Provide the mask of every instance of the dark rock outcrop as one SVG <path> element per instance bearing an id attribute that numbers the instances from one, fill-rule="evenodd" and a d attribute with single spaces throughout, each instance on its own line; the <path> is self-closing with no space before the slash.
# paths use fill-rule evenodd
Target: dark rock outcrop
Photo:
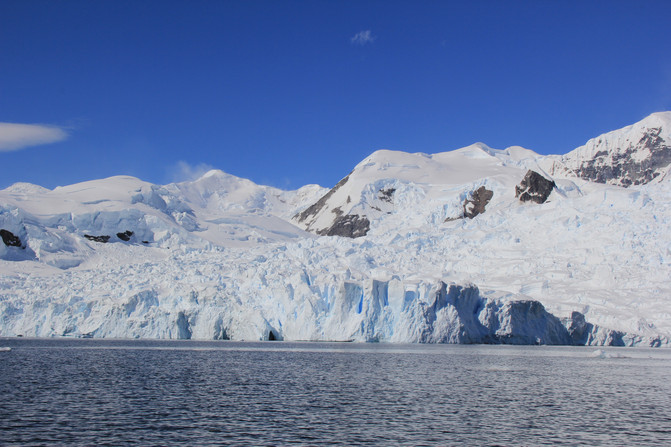
<path id="1" fill-rule="evenodd" d="M 386 188 L 388 189 L 383 189 L 379 190 L 378 194 L 378 198 L 383 201 L 390 203 L 393 203 L 393 195 L 397 189 L 393 188 Z"/>
<path id="2" fill-rule="evenodd" d="M 520 201 L 524 202 L 531 201 L 540 204 L 545 202 L 556 185 L 554 181 L 546 178 L 540 174 L 532 170 L 529 170 L 519 185 L 515 186 L 515 192 Z"/>
<path id="3" fill-rule="evenodd" d="M 109 241 L 110 237 L 109 235 L 100 235 L 98 236 L 85 234 L 84 237 L 89 240 L 100 243 L 106 243 Z"/>
<path id="4" fill-rule="evenodd" d="M 485 212 L 485 206 L 489 203 L 493 196 L 493 191 L 486 189 L 483 185 L 475 191 L 471 193 L 470 197 L 465 200 L 463 206 L 463 213 L 464 217 L 471 219 Z"/>
<path id="5" fill-rule="evenodd" d="M 315 203 L 303 211 L 295 215 L 294 218 L 299 222 L 304 222 L 311 216 L 316 216 L 323 208 L 330 197 L 339 189 L 346 184 L 349 179 L 351 173 L 341 180 L 337 184 Z"/>
<path id="6" fill-rule="evenodd" d="M 0 236 L 3 242 L 7 246 L 18 247 L 22 247 L 22 243 L 19 237 L 15 235 L 9 231 L 4 229 L 0 229 Z"/>
<path id="7" fill-rule="evenodd" d="M 317 215 L 327 206 L 327 202 L 333 195 L 337 191 L 348 182 L 351 173 L 349 174 L 315 203 L 300 213 L 294 216 L 295 220 L 306 225 L 306 229 L 322 236 L 338 236 L 354 238 L 365 236 L 368 232 L 370 228 L 370 221 L 364 216 L 352 214 L 344 214 L 340 207 L 333 208 L 331 212 L 336 215 L 334 220 L 330 227 L 319 229 L 311 228 Z M 379 192 L 387 199 L 390 200 L 394 190 L 391 189 Z M 348 196 L 348 203 L 351 199 Z"/>
<path id="8" fill-rule="evenodd" d="M 353 238 L 361 237 L 366 235 L 370 229 L 370 220 L 364 216 L 354 215 L 347 214 L 349 215 L 339 215 L 335 220 L 331 227 L 318 231 L 317 234 L 324 236 L 339 236 Z"/>
<path id="9" fill-rule="evenodd" d="M 128 230 L 124 232 L 117 233 L 116 236 L 123 241 L 124 241 L 128 242 L 133 235 L 134 233 L 131 231 Z"/>
<path id="10" fill-rule="evenodd" d="M 472 219 L 478 215 L 484 213 L 487 205 L 493 197 L 493 191 L 487 189 L 483 186 L 482 186 L 476 190 L 471 192 L 465 200 L 462 206 L 462 214 L 457 217 L 447 217 L 444 222 L 449 222 L 465 218 Z"/>
<path id="11" fill-rule="evenodd" d="M 660 175 L 660 170 L 671 164 L 671 147 L 660 135 L 662 127 L 648 128 L 637 143 L 632 144 L 621 152 L 612 154 L 606 150 L 599 150 L 592 159 L 584 160 L 577 168 L 570 170 L 575 176 L 598 183 L 605 183 L 627 187 L 633 185 L 646 184 Z M 639 155 L 643 153 L 648 155 L 642 158 Z"/>

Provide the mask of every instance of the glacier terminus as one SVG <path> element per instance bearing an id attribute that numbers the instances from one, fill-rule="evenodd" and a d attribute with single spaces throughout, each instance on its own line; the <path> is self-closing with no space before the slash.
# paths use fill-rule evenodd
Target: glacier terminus
<path id="1" fill-rule="evenodd" d="M 0 191 L 0 336 L 50 337 L 55 336 L 137 338 L 387 342 L 410 343 L 482 343 L 656 346 L 671 345 L 671 113 L 660 111 L 628 127 L 601 135 L 565 155 L 542 155 L 521 147 L 494 149 L 480 143 L 452 151 L 432 154 L 380 150 L 367 157 L 331 189 L 311 184 L 294 191 L 284 191 L 214 170 L 193 181 L 158 186 L 126 175 L 49 189 L 21 182 Z"/>

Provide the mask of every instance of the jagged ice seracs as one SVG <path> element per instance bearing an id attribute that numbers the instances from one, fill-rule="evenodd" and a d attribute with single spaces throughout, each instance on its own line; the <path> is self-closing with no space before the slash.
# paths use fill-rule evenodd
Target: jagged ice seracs
<path id="1" fill-rule="evenodd" d="M 517 146 L 498 151 L 480 143 L 453 151 L 434 154 L 376 151 L 360 163 L 332 189 L 312 185 L 286 192 L 215 170 L 194 181 L 157 186 L 126 175 L 50 189 L 18 183 L 0 192 L 0 335 L 261 340 L 265 339 L 402 342 L 633 345 L 669 346 L 671 338 L 671 184 L 667 176 L 671 155 L 671 112 L 663 112 L 620 130 L 602 135 L 563 156 L 544 156 Z"/>

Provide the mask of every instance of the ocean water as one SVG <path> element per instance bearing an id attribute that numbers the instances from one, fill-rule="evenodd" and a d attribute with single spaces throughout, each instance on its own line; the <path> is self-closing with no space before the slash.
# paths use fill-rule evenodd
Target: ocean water
<path id="1" fill-rule="evenodd" d="M 248 445 L 265 446 L 300 445 L 458 446 L 619 445 L 671 445 L 671 350 L 634 348 L 544 347 L 306 343 L 263 342 L 257 343 L 174 341 L 27 339 L 0 339 L 0 346 L 13 349 L 0 352 L 0 445 L 89 446 L 153 445 L 172 446 Z"/>

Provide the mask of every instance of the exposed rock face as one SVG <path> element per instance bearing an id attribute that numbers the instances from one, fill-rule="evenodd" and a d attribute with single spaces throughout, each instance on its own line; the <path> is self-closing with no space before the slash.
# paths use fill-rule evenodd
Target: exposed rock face
<path id="1" fill-rule="evenodd" d="M 529 170 L 519 185 L 515 186 L 516 197 L 523 202 L 531 201 L 540 204 L 545 202 L 556 185 L 554 181 L 548 179 L 535 171 Z"/>
<path id="2" fill-rule="evenodd" d="M 393 188 L 388 188 L 386 189 L 381 189 L 378 194 L 378 198 L 383 201 L 390 203 L 393 203 L 393 195 L 397 189 Z"/>
<path id="3" fill-rule="evenodd" d="M 98 236 L 85 234 L 84 237 L 89 240 L 96 242 L 102 243 L 106 243 L 109 241 L 110 237 L 109 235 L 100 235 Z"/>
<path id="4" fill-rule="evenodd" d="M 118 238 L 124 241 L 128 242 L 133 235 L 134 233 L 131 231 L 127 230 L 127 231 L 121 233 L 121 232 L 116 234 Z"/>
<path id="5" fill-rule="evenodd" d="M 337 184 L 315 203 L 294 217 L 296 219 L 301 223 L 306 221 L 310 216 L 316 216 L 322 209 L 326 204 L 329 198 L 339 189 L 346 184 L 349 179 L 350 174 L 341 180 Z"/>
<path id="6" fill-rule="evenodd" d="M 297 222 L 305 225 L 306 230 L 314 232 L 319 235 L 326 236 L 338 236 L 354 238 L 365 236 L 368 232 L 370 228 L 370 222 L 367 217 L 354 214 L 344 214 L 340 206 L 330 210 L 336 216 L 331 225 L 325 228 L 314 228 L 316 217 L 327 205 L 328 200 L 341 188 L 347 183 L 350 177 L 351 173 L 349 174 L 315 203 L 294 217 Z M 379 192 L 390 202 L 394 189 Z M 350 199 L 349 196 L 347 199 L 349 204 Z"/>
<path id="7" fill-rule="evenodd" d="M 671 112 L 657 112 L 636 123 L 591 139 L 584 145 L 577 148 L 561 157 L 561 161 L 552 168 L 551 175 L 555 172 L 576 176 L 590 181 L 626 187 L 648 183 L 664 175 L 671 164 Z"/>
<path id="8" fill-rule="evenodd" d="M 15 235 L 9 231 L 4 229 L 0 229 L 0 236 L 6 246 L 22 247 L 22 243 L 19 237 Z"/>
<path id="9" fill-rule="evenodd" d="M 327 229 L 318 231 L 317 234 L 325 236 L 340 236 L 354 238 L 365 236 L 370 229 L 370 221 L 366 217 L 357 215 L 348 215 L 337 216 L 332 226 Z"/>
<path id="10" fill-rule="evenodd" d="M 107 235 L 91 235 L 85 234 L 84 237 L 89 240 L 100 243 L 108 243 L 112 236 Z M 123 241 L 128 242 L 135 233 L 129 230 L 125 230 L 127 231 L 116 233 L 116 235 L 119 239 Z"/>
<path id="11" fill-rule="evenodd" d="M 604 183 L 622 186 L 628 186 L 648 183 L 660 175 L 660 169 L 667 167 L 671 162 L 671 146 L 660 135 L 662 127 L 648 129 L 637 142 L 633 143 L 619 152 L 612 153 L 606 150 L 601 150 L 596 153 L 593 158 L 585 160 L 571 171 L 576 175 L 584 179 L 600 183 Z"/>
<path id="12" fill-rule="evenodd" d="M 466 199 L 463 205 L 463 216 L 471 219 L 485 212 L 485 206 L 489 203 L 493 196 L 493 191 L 486 189 L 483 185 L 471 194 L 471 197 Z"/>

